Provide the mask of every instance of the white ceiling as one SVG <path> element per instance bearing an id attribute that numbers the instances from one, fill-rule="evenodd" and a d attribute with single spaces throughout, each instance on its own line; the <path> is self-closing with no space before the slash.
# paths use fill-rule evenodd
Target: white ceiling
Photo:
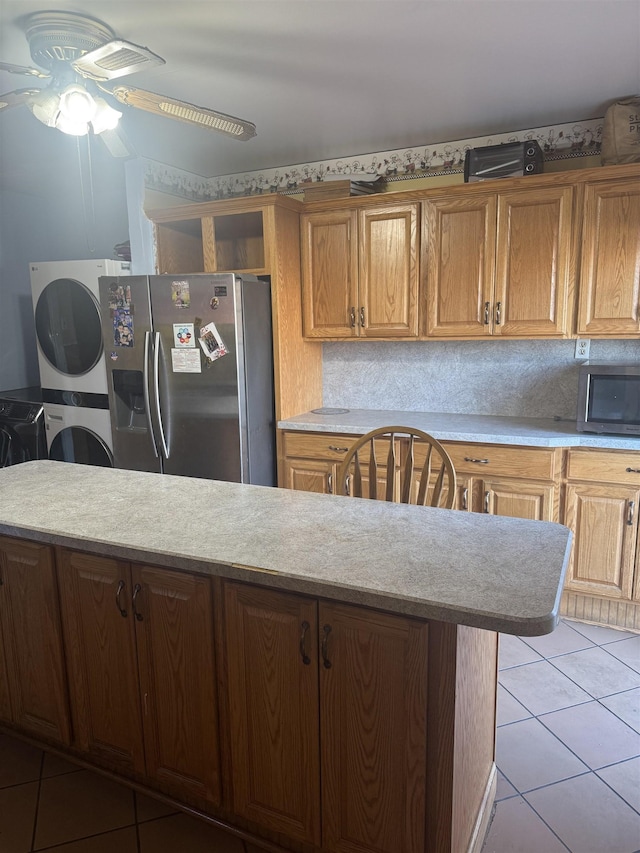
<path id="1" fill-rule="evenodd" d="M 233 141 L 213 132 L 127 108 L 121 123 L 139 155 L 207 176 L 221 175 L 469 138 L 600 117 L 613 100 L 640 92 L 640 0 L 285 0 L 124 0 L 52 0 L 0 0 L 0 60 L 33 66 L 18 19 L 29 12 L 52 8 L 83 12 L 105 21 L 123 39 L 148 47 L 166 60 L 166 65 L 122 79 L 127 83 L 248 119 L 256 123 L 258 136 L 247 142 Z M 25 107 L 8 110 L 0 117 L 0 186 L 13 187 L 37 178 L 76 144 L 75 140 L 40 124 Z M 32 85 L 32 79 L 0 72 L 0 93 Z"/>

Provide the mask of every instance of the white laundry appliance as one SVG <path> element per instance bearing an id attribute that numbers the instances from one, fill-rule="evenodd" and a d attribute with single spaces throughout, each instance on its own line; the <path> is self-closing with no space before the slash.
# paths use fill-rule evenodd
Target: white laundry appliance
<path id="1" fill-rule="evenodd" d="M 113 451 L 110 414 L 108 409 L 92 408 L 61 404 L 43 403 L 45 430 L 49 458 L 54 460 L 107 467 L 113 467 Z"/>
<path id="2" fill-rule="evenodd" d="M 112 465 L 112 439 L 109 411 L 109 402 L 99 303 L 99 277 L 107 275 L 126 276 L 130 274 L 130 263 L 111 259 L 90 259 L 31 263 L 30 272 L 39 366 L 45 417 L 45 431 L 49 457 L 63 461 L 100 465 Z"/>

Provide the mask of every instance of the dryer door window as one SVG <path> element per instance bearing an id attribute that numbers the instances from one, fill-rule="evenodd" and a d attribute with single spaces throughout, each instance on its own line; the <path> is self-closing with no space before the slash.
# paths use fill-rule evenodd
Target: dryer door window
<path id="1" fill-rule="evenodd" d="M 36 334 L 43 354 L 53 367 L 64 374 L 75 376 L 85 374 L 96 365 L 102 353 L 102 335 L 99 305 L 89 290 L 79 282 L 68 278 L 61 278 L 53 281 L 43 290 L 37 302 L 35 313 Z"/>
<path id="2" fill-rule="evenodd" d="M 113 457 L 108 447 L 102 439 L 90 430 L 76 426 L 63 428 L 52 440 L 48 455 L 51 460 L 91 465 L 105 467 L 113 467 Z"/>

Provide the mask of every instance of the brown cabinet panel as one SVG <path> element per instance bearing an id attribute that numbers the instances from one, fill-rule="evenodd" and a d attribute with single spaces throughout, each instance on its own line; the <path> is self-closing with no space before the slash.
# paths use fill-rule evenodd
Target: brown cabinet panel
<path id="1" fill-rule="evenodd" d="M 492 194 L 470 198 L 450 198 L 426 201 L 423 206 L 424 224 L 423 247 L 426 287 L 426 333 L 432 336 L 453 337 L 482 336 L 491 334 L 491 312 L 494 278 L 496 218 L 496 197 Z"/>
<path id="2" fill-rule="evenodd" d="M 583 218 L 578 335 L 637 335 L 640 331 L 640 182 L 626 180 L 586 183 Z"/>
<path id="3" fill-rule="evenodd" d="M 494 322 L 493 334 L 520 336 L 559 336 L 569 332 L 568 321 L 568 299 L 572 284 L 572 269 L 571 260 L 573 187 L 560 187 L 522 191 L 498 196 L 495 303 L 493 318 Z"/>
<path id="4" fill-rule="evenodd" d="M 202 798 L 216 805 L 220 803 L 220 767 L 211 582 L 209 578 L 148 567 L 133 565 L 132 570 L 135 598 L 135 619 L 139 666 L 147 776 L 169 786 L 174 790 Z"/>
<path id="5" fill-rule="evenodd" d="M 58 553 L 58 571 L 75 737 L 75 745 L 102 763 L 123 771 L 142 774 L 144 770 L 144 757 L 133 612 L 131 607 L 132 589 L 129 564 L 106 558 L 61 549 Z"/>
<path id="6" fill-rule="evenodd" d="M 358 262 L 357 215 L 355 211 L 337 211 L 329 213 L 306 214 L 301 217 L 302 238 L 301 245 L 302 267 L 303 318 L 304 334 L 308 337 L 350 337 L 357 334 L 356 315 L 359 308 L 358 299 Z"/>
<path id="7" fill-rule="evenodd" d="M 423 853 L 425 846 L 427 646 L 428 626 L 424 623 L 344 605 L 321 603 L 319 624 L 322 640 L 321 685 L 321 711 L 323 847 L 335 853 Z"/>
<path id="8" fill-rule="evenodd" d="M 336 464 L 328 461 L 305 459 L 285 459 L 284 464 L 284 478 L 283 487 L 291 489 L 326 494 L 333 493 L 337 468 Z"/>
<path id="9" fill-rule="evenodd" d="M 4 643 L 2 640 L 2 646 L 0 649 L 0 720 L 7 722 L 12 722 L 12 715 L 9 690 L 8 673 L 6 665 Z M 2 634 L 0 630 L 0 642 L 2 639 Z"/>
<path id="10" fill-rule="evenodd" d="M 316 844 L 320 843 L 319 749 L 318 717 L 317 603 L 310 599 L 234 583 L 226 583 L 224 596 L 228 694 L 231 741 L 233 808 L 237 814 L 291 838 Z"/>
<path id="11" fill-rule="evenodd" d="M 358 317 L 361 335 L 374 337 L 387 336 L 416 336 L 418 332 L 417 312 L 418 286 L 417 234 L 418 204 L 397 207 L 359 211 L 360 263 Z"/>
<path id="12" fill-rule="evenodd" d="M 524 481 L 518 479 L 494 481 L 485 479 L 482 481 L 483 493 L 483 510 L 494 515 L 541 521 L 558 521 L 558 503 L 556 499 L 556 490 L 553 485 Z"/>
<path id="13" fill-rule="evenodd" d="M 13 723 L 28 732 L 65 745 L 70 744 L 70 728 L 62 638 L 58 607 L 58 594 L 52 549 L 46 546 L 22 542 L 2 537 L 0 543 L 0 626 L 5 656 L 7 683 L 11 702 Z"/>
<path id="14" fill-rule="evenodd" d="M 640 452 L 626 451 L 613 452 L 605 450 L 572 450 L 568 456 L 568 468 L 567 475 L 570 480 L 584 480 L 599 483 L 605 482 L 640 487 Z"/>
<path id="15" fill-rule="evenodd" d="M 566 589 L 630 600 L 632 593 L 635 555 L 638 526 L 637 518 L 640 490 L 621 486 L 601 486 L 593 484 L 568 484 L 566 493 L 565 524 L 574 531 L 573 551 L 566 582 Z"/>

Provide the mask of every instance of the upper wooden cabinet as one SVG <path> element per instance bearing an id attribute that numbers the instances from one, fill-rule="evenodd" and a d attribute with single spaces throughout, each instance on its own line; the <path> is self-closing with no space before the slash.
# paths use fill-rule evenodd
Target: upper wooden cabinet
<path id="1" fill-rule="evenodd" d="M 502 193 L 478 193 L 425 200 L 423 207 L 423 251 L 426 288 L 424 331 L 427 336 L 455 338 L 493 336 L 528 337 L 566 337 L 570 332 L 570 297 L 573 292 L 572 236 L 573 232 L 573 186 L 546 186 L 520 189 Z"/>
<path id="2" fill-rule="evenodd" d="M 577 330 L 579 335 L 589 336 L 636 337 L 640 332 L 640 180 L 589 181 L 585 186 L 580 277 L 580 293 Z"/>
<path id="3" fill-rule="evenodd" d="M 305 213 L 301 216 L 303 319 L 305 336 L 310 338 L 395 337 L 416 337 L 418 333 L 417 299 L 418 289 L 418 251 L 417 242 L 418 204 L 409 204 Z"/>

